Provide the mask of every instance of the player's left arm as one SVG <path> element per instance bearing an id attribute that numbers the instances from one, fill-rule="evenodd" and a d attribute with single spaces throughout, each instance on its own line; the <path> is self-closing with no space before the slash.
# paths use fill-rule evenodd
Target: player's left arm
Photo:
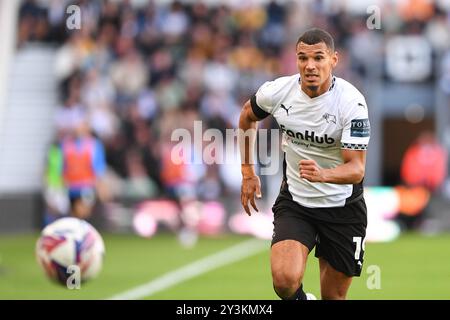
<path id="1" fill-rule="evenodd" d="M 299 166 L 300 176 L 305 179 L 311 182 L 316 182 L 340 184 L 358 184 L 363 180 L 365 172 L 366 154 L 370 136 L 370 124 L 368 114 L 367 103 L 362 95 L 356 95 L 356 98 L 346 104 L 346 108 L 343 111 L 342 121 L 343 127 L 341 141 L 341 148 L 342 164 L 332 168 L 322 168 L 313 160 L 304 160 L 300 161 Z"/>
<path id="2" fill-rule="evenodd" d="M 356 184 L 361 182 L 364 177 L 365 172 L 366 152 L 365 150 L 359 150 L 341 149 L 342 158 L 344 163 L 334 168 L 325 169 L 320 167 L 314 160 L 301 160 L 299 164 L 300 177 L 312 182 L 330 183 L 339 184 Z"/>

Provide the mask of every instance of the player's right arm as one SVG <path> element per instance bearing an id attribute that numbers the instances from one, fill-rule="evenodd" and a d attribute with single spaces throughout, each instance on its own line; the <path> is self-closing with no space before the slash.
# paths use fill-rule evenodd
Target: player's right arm
<path id="1" fill-rule="evenodd" d="M 255 201 L 255 193 L 257 198 L 261 198 L 261 189 L 260 180 L 255 172 L 254 163 L 255 163 L 253 158 L 256 136 L 257 122 L 259 119 L 254 113 L 252 109 L 250 99 L 244 105 L 240 114 L 239 123 L 239 141 L 241 160 L 241 171 L 242 175 L 241 194 L 241 202 L 244 209 L 249 216 L 251 213 L 248 202 L 250 201 L 250 203 L 255 210 L 258 211 Z"/>
<path id="2" fill-rule="evenodd" d="M 273 111 L 274 106 L 273 99 L 274 92 L 277 88 L 272 80 L 263 84 L 253 96 L 244 105 L 241 112 L 239 122 L 239 143 L 240 147 L 242 180 L 241 191 L 241 202 L 247 214 L 251 215 L 250 209 L 248 203 L 248 201 L 257 212 L 258 210 L 255 203 L 255 196 L 261 199 L 261 187 L 259 177 L 256 175 L 254 166 L 255 162 L 253 158 L 256 138 L 257 126 L 257 122 L 270 115 Z"/>

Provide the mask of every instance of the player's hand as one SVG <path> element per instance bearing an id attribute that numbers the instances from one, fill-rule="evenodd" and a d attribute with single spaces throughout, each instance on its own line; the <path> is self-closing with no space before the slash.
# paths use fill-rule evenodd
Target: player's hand
<path id="1" fill-rule="evenodd" d="M 324 180 L 323 173 L 324 175 L 324 169 L 318 166 L 318 164 L 313 160 L 300 160 L 299 165 L 300 177 L 305 179 L 311 182 L 323 182 Z"/>
<path id="2" fill-rule="evenodd" d="M 249 200 L 252 206 L 257 212 L 259 211 L 256 206 L 255 199 L 255 194 L 258 199 L 262 197 L 261 192 L 261 185 L 259 177 L 255 175 L 250 176 L 244 176 L 242 180 L 241 191 L 241 202 L 244 209 L 247 214 L 251 217 L 251 212 L 248 204 Z"/>

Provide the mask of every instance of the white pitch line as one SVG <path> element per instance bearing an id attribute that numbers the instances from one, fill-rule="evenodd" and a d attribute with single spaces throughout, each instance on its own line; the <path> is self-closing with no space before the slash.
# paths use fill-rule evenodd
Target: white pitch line
<path id="1" fill-rule="evenodd" d="M 215 269 L 238 261 L 251 256 L 260 252 L 267 248 L 267 242 L 255 239 L 251 239 L 212 255 L 211 255 L 168 273 L 156 279 L 144 284 L 110 297 L 109 300 L 131 300 L 144 298 L 149 296 L 185 281 Z"/>

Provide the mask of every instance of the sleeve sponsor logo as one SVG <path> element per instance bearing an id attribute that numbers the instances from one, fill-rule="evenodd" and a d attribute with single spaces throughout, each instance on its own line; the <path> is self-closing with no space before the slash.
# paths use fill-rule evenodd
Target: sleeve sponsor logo
<path id="1" fill-rule="evenodd" d="M 369 137 L 370 135 L 370 126 L 369 119 L 365 118 L 367 119 L 355 119 L 351 120 L 351 129 L 350 136 L 353 137 Z"/>

